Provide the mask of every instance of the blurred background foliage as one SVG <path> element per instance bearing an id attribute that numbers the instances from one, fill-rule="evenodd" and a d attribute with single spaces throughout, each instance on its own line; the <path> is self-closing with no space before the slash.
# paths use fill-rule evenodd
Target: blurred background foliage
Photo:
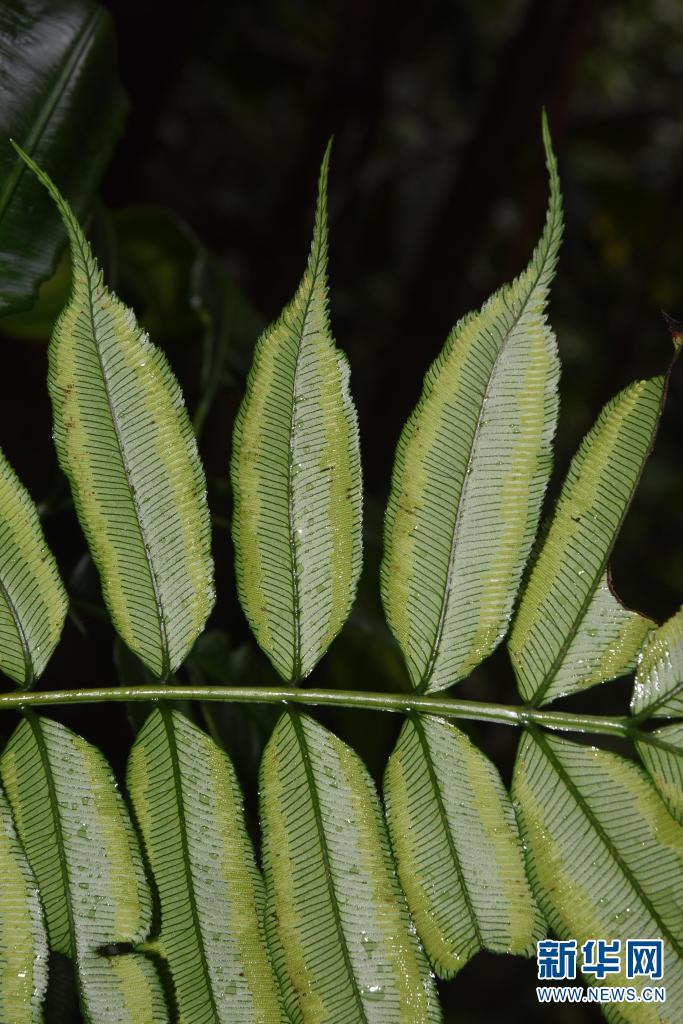
<path id="1" fill-rule="evenodd" d="M 326 138 L 335 133 L 331 182 L 331 309 L 336 339 L 349 355 L 361 426 L 366 496 L 366 558 L 360 593 L 350 621 L 313 677 L 315 685 L 394 690 L 408 686 L 401 659 L 384 625 L 377 591 L 383 514 L 396 439 L 420 391 L 421 378 L 456 320 L 524 266 L 541 227 L 547 192 L 540 137 L 540 107 L 546 104 L 560 163 L 568 223 L 550 310 L 562 357 L 561 410 L 551 502 L 578 442 L 606 400 L 631 380 L 664 371 L 672 351 L 659 309 L 683 319 L 683 8 L 678 0 L 479 0 L 426 0 L 411 9 L 383 1 L 311 3 L 298 0 L 222 3 L 197 0 L 180 8 L 113 0 L 109 6 L 118 36 L 119 72 L 130 103 L 127 124 L 89 219 L 89 232 L 111 285 L 130 303 L 177 370 L 199 435 L 213 515 L 219 600 L 209 626 L 179 677 L 185 681 L 275 683 L 273 670 L 254 646 L 235 598 L 229 531 L 228 465 L 231 428 L 258 331 L 289 299 L 302 273 L 310 238 L 315 181 Z M 145 681 L 144 669 L 115 641 L 51 445 L 45 343 L 69 287 L 69 267 L 64 257 L 31 311 L 0 319 L 3 362 L 0 440 L 36 500 L 71 594 L 72 610 L 64 638 L 41 685 L 48 687 Z M 681 604 L 683 571 L 681 448 L 683 366 L 674 371 L 657 446 L 614 554 L 614 584 L 626 603 L 662 620 Z M 447 1022 L 598 1021 L 597 1007 L 538 1007 L 533 962 L 480 954 L 443 993 Z M 253 821 L 259 755 L 276 716 L 273 709 L 213 705 L 191 710 L 228 749 L 238 765 Z M 142 709 L 64 708 L 54 713 L 102 747 L 119 772 Z M 390 715 L 327 711 L 319 716 L 360 751 L 378 780 L 400 724 Z M 510 702 L 517 700 L 506 654 L 501 650 L 459 688 L 459 695 Z M 515 730 L 484 725 L 468 730 L 509 777 L 517 740 Z M 629 681 L 621 680 L 565 702 L 566 706 L 621 714 L 628 699 Z"/>

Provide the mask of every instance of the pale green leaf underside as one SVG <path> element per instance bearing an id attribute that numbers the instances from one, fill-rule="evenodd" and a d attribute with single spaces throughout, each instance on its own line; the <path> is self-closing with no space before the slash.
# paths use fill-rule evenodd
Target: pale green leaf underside
<path id="1" fill-rule="evenodd" d="M 17 727 L 0 759 L 0 774 L 13 814 L 16 828 L 39 888 L 45 916 L 50 950 L 68 956 L 75 965 L 82 1008 L 87 1024 L 158 1024 L 169 1019 L 155 966 L 142 955 L 130 954 L 108 957 L 97 952 L 104 944 L 137 944 L 147 937 L 152 918 L 152 905 L 137 842 L 124 804 L 107 763 L 98 750 L 57 722 L 32 715 Z"/>
<path id="2" fill-rule="evenodd" d="M 532 543 L 551 466 L 551 444 L 556 424 L 559 367 L 554 334 L 546 322 L 545 309 L 562 233 L 561 195 L 556 165 L 545 123 L 544 136 L 550 180 L 550 198 L 545 230 L 525 272 L 493 295 L 478 313 L 468 315 L 453 328 L 443 350 L 426 375 L 421 396 L 399 439 L 385 524 L 385 552 L 382 565 L 382 596 L 387 620 L 403 652 L 413 685 L 428 692 L 443 689 L 465 676 L 496 647 L 505 634 L 524 565 Z"/>
<path id="3" fill-rule="evenodd" d="M 130 756 L 126 781 L 160 899 L 161 931 L 157 946 L 166 960 L 172 976 L 181 1019 L 191 1024 L 280 1024 L 284 1019 L 261 931 L 263 888 L 243 819 L 242 798 L 232 765 L 211 739 L 178 712 L 154 710 L 138 735 Z"/>
<path id="4" fill-rule="evenodd" d="M 639 754 L 653 782 L 673 816 L 683 825 L 683 721 L 659 729 L 649 734 L 649 741 L 642 740 L 635 743 Z"/>
<path id="5" fill-rule="evenodd" d="M 291 712 L 281 717 L 264 753 L 260 780 L 264 870 L 267 894 L 266 925 L 275 967 L 283 987 L 286 1007 L 294 1024 L 424 1024 L 441 1019 L 433 982 L 424 954 L 413 931 L 395 873 L 379 802 L 371 779 L 355 752 L 310 718 Z"/>
<path id="6" fill-rule="evenodd" d="M 650 717 L 683 717 L 683 607 L 664 624 L 650 635 L 639 657 L 631 708 L 633 713 Z"/>
<path id="7" fill-rule="evenodd" d="M 659 418 L 665 381 L 659 377 L 631 384 L 606 405 L 576 453 L 561 492 L 551 524 L 522 595 L 509 640 L 509 649 L 522 698 L 537 705 L 624 674 L 635 666 L 637 654 L 654 622 L 624 607 L 611 590 L 608 568 L 609 557 L 653 442 Z"/>
<path id="8" fill-rule="evenodd" d="M 42 1002 L 47 984 L 47 940 L 43 916 L 35 880 L 15 832 L 8 803 L 0 789 L 0 1020 L 18 1024 L 42 1024 Z"/>
<path id="9" fill-rule="evenodd" d="M 133 313 L 104 287 L 100 271 L 76 219 L 52 182 L 25 154 L 21 154 L 53 196 L 62 215 L 70 238 L 73 276 L 71 297 L 55 326 L 49 353 L 49 387 L 54 417 L 54 437 L 60 464 L 70 481 L 76 510 L 101 578 L 104 598 L 115 626 L 122 638 L 156 676 L 164 677 L 177 668 L 203 628 L 214 601 L 210 529 L 204 477 L 191 425 L 177 382 L 164 355 L 138 327 Z"/>
<path id="10" fill-rule="evenodd" d="M 334 345 L 328 318 L 326 195 L 329 149 L 322 166 L 313 242 L 307 267 L 294 299 L 259 339 L 233 436 L 231 475 L 234 497 L 233 533 L 239 598 L 257 640 L 283 679 L 295 682 L 308 675 L 343 625 L 351 606 L 361 566 L 362 495 L 357 418 L 349 390 L 349 368 L 345 357 Z"/>
<path id="11" fill-rule="evenodd" d="M 628 938 L 663 938 L 667 999 L 665 1004 L 624 1004 L 607 1008 L 608 1019 L 619 1022 L 677 1024 L 683 1017 L 683 905 L 680 894 L 683 875 L 683 828 L 675 822 L 640 768 L 614 754 L 540 734 L 524 736 L 518 755 L 513 784 L 513 796 L 518 805 L 530 880 L 550 927 L 562 939 L 576 939 L 579 945 L 591 938 L 621 939 L 623 947 Z M 641 977 L 629 981 L 623 973 L 608 976 L 598 985 L 627 985 L 639 988 L 652 982 Z"/>
<path id="12" fill-rule="evenodd" d="M 532 896 L 526 878 L 514 811 L 496 769 L 457 727 L 434 717 L 407 719 L 386 769 L 384 791 L 388 825 L 399 876 L 417 931 L 439 977 L 450 978 L 479 950 L 530 955 L 544 932 L 544 924 Z"/>
<path id="13" fill-rule="evenodd" d="M 30 686 L 42 673 L 60 637 L 67 609 L 67 597 L 53 556 L 47 545 L 35 505 L 4 456 L 0 451 L 0 670 L 22 687 Z"/>

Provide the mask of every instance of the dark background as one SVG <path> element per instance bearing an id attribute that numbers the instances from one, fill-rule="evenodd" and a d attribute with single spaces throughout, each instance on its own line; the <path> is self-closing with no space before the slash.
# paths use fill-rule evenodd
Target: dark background
<path id="1" fill-rule="evenodd" d="M 234 595 L 227 481 L 231 426 L 258 327 L 278 314 L 300 280 L 308 249 L 318 164 L 328 137 L 335 133 L 330 187 L 331 307 L 336 340 L 349 355 L 360 418 L 366 495 L 366 567 L 354 616 L 313 678 L 315 684 L 393 690 L 407 685 L 400 659 L 382 623 L 378 594 L 381 520 L 397 436 L 419 393 L 421 378 L 455 320 L 524 267 L 540 232 L 547 192 L 540 134 L 540 107 L 547 106 L 563 184 L 567 227 L 550 309 L 563 363 L 562 404 L 551 500 L 578 442 L 608 398 L 633 379 L 664 371 L 672 349 L 659 309 L 683 319 L 683 5 L 677 0 L 544 0 L 466 3 L 425 0 L 411 8 L 387 2 L 310 3 L 282 0 L 225 4 L 196 0 L 184 6 L 108 2 L 118 31 L 121 76 L 131 102 L 127 129 L 105 179 L 91 233 L 111 280 L 147 321 L 171 358 L 192 410 L 214 384 L 218 388 L 200 439 L 214 518 L 219 604 L 183 678 L 246 683 L 272 680 L 268 665 L 254 649 Z M 120 650 L 114 664 L 114 641 L 51 445 L 43 343 L 5 339 L 8 371 L 1 388 L 0 435 L 7 454 L 41 506 L 45 527 L 71 591 L 73 612 L 44 681 L 45 687 L 144 680 L 143 670 Z M 613 557 L 615 587 L 628 604 L 662 621 L 682 602 L 683 516 L 680 466 L 683 366 L 674 371 L 659 439 Z M 152 301 L 156 255 L 138 275 L 131 263 L 143 214 L 120 208 L 149 203 L 170 207 L 223 263 L 236 290 L 227 328 L 228 354 L 219 380 L 208 380 L 202 325 L 190 309 L 186 244 L 167 226 L 157 234 L 163 273 L 161 314 Z M 481 954 L 452 984 L 441 986 L 448 1023 L 534 1021 L 575 1024 L 602 1019 L 595 1008 L 537 1006 L 534 962 Z M 237 760 L 253 821 L 258 755 L 273 720 L 270 710 L 193 708 Z M 120 773 L 135 729 L 135 714 L 111 705 L 54 712 L 103 748 Z M 355 746 L 379 780 L 399 724 L 389 715 L 331 712 L 319 716 Z M 504 652 L 499 652 L 458 690 L 481 699 L 516 701 L 514 683 Z M 517 738 L 514 729 L 472 726 L 471 733 L 509 779 Z M 622 679 L 563 704 L 594 711 L 624 712 L 631 683 Z"/>

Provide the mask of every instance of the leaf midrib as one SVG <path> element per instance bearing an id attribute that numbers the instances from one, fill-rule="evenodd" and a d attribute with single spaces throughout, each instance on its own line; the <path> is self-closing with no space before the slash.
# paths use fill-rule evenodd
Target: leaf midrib
<path id="1" fill-rule="evenodd" d="M 476 913 L 474 909 L 458 851 L 451 830 L 438 779 L 434 767 L 431 752 L 419 715 L 411 714 L 410 719 L 416 731 L 434 793 L 439 816 L 456 871 L 467 909 L 471 919 L 478 944 L 480 949 L 484 949 L 485 945 Z"/>
<path id="2" fill-rule="evenodd" d="M 186 880 L 187 903 L 189 905 L 203 974 L 214 1020 L 219 1024 L 221 1020 L 216 1002 L 200 920 L 189 849 L 188 834 L 182 786 L 182 780 L 173 720 L 173 711 L 164 706 L 159 711 L 166 735 L 168 744 L 179 825 L 179 832 L 182 854 L 182 865 Z"/>
<path id="3" fill-rule="evenodd" d="M 599 567 L 591 582 L 585 598 L 559 651 L 540 685 L 530 698 L 529 703 L 532 707 L 539 706 L 543 701 L 555 678 L 583 622 L 587 611 L 597 591 L 603 576 L 607 570 L 611 555 L 641 479 L 646 464 L 653 449 L 661 417 L 666 389 L 664 385 L 660 397 L 659 406 L 648 445 L 641 460 L 640 465 L 622 513 L 614 530 L 611 542 Z M 610 593 L 615 600 L 619 600 L 610 587 Z M 538 561 L 540 562 L 543 552 L 541 550 Z"/>
<path id="4" fill-rule="evenodd" d="M 46 743 L 42 731 L 41 718 L 30 709 L 26 709 L 23 713 L 25 719 L 28 723 L 37 746 L 48 790 L 48 801 L 53 821 L 55 841 L 57 846 L 59 870 L 62 881 L 69 931 L 70 957 L 74 966 L 74 970 L 81 1006 L 86 1010 L 87 1002 L 78 965 L 78 948 L 76 936 L 76 927 L 71 898 L 70 882 L 67 864 L 66 849 L 59 808 L 57 793 Z"/>
<path id="5" fill-rule="evenodd" d="M 98 334 L 93 299 L 93 284 L 88 253 L 84 251 L 79 237 L 75 233 L 74 238 L 78 245 L 87 281 L 88 309 L 91 324 L 93 341 L 102 376 L 104 390 L 121 458 L 129 494 L 133 505 L 155 599 L 154 606 L 159 628 L 159 636 L 161 655 L 161 668 L 160 679 L 165 680 L 171 671 L 167 631 L 159 585 L 150 551 L 145 527 L 135 491 L 132 485 L 131 473 L 120 428 L 111 395 L 98 340 Z"/>
<path id="6" fill-rule="evenodd" d="M 555 227 L 554 208 L 552 225 L 547 232 L 547 241 L 535 275 L 517 314 L 506 332 L 493 362 L 479 411 L 470 449 L 452 532 L 449 551 L 447 575 L 441 602 L 440 612 L 435 637 L 432 643 L 425 671 L 416 689 L 417 694 L 426 692 L 435 670 L 453 588 L 453 578 L 455 555 L 461 520 L 469 487 L 471 475 L 471 468 L 478 442 L 485 407 L 488 400 L 495 372 L 501 357 L 505 351 L 510 338 L 517 327 L 545 270 L 546 264 L 552 248 L 552 238 Z M 506 295 L 511 285 L 506 285 L 497 293 L 507 307 Z"/>
<path id="7" fill-rule="evenodd" d="M 675 756 L 683 758 L 683 747 L 679 747 L 663 739 L 656 733 L 640 733 L 635 739 L 636 746 L 642 744 L 655 747 Z M 663 728 L 668 728 L 671 726 L 667 726 Z M 671 723 L 675 725 L 679 723 Z"/>
<path id="8" fill-rule="evenodd" d="M 35 671 L 32 656 L 22 621 L 2 577 L 0 575 L 0 595 L 7 605 L 13 620 L 16 629 L 23 655 L 25 674 L 25 678 L 21 688 L 29 688 L 35 680 Z"/>
<path id="9" fill-rule="evenodd" d="M 664 922 L 649 898 L 644 892 L 639 882 L 593 811 L 589 803 L 571 777 L 566 769 L 541 732 L 532 727 L 527 731 L 553 766 L 557 774 L 608 851 L 609 855 L 620 868 L 638 899 L 640 899 L 676 952 L 678 956 L 683 958 L 683 947 Z"/>
<path id="10" fill-rule="evenodd" d="M 299 713 L 292 709 L 287 712 L 300 750 L 318 834 L 325 879 L 336 928 L 339 936 L 341 953 L 350 979 L 354 997 L 361 1015 L 360 1024 L 369 1024 L 369 1019 L 366 1013 L 356 978 L 336 898 L 330 854 L 326 838 L 316 783 L 304 730 Z"/>
<path id="11" fill-rule="evenodd" d="M 319 271 L 321 258 L 321 244 L 315 244 L 315 259 L 312 267 L 308 266 L 305 274 L 311 278 L 301 319 L 301 327 L 297 334 L 297 348 L 292 391 L 292 399 L 290 415 L 289 452 L 287 471 L 288 525 L 288 536 L 290 556 L 292 587 L 294 630 L 294 640 L 292 675 L 291 681 L 295 684 L 300 680 L 302 668 L 301 610 L 299 576 L 296 561 L 297 548 L 294 503 L 293 469 L 294 463 L 295 429 L 297 397 L 297 383 L 300 367 L 306 324 Z"/>
<path id="12" fill-rule="evenodd" d="M 663 694 L 652 703 L 644 706 L 632 717 L 635 722 L 654 717 L 656 711 L 677 697 L 683 690 L 683 680 L 674 685 L 672 689 Z"/>

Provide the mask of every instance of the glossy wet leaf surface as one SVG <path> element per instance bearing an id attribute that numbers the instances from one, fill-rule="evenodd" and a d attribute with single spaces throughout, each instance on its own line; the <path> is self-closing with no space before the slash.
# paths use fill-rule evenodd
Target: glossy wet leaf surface
<path id="1" fill-rule="evenodd" d="M 292 711 L 282 716 L 266 749 L 261 770 L 261 808 L 264 870 L 267 894 L 266 927 L 274 963 L 284 991 L 286 1008 L 295 1024 L 310 1024 L 324 1020 L 332 1024 L 425 1024 L 442 1019 L 424 954 L 413 931 L 394 868 L 379 802 L 368 773 L 353 751 L 312 719 Z"/>
<path id="2" fill-rule="evenodd" d="M 265 330 L 258 342 L 234 431 L 231 476 L 234 497 L 233 524 L 237 582 L 241 604 L 258 642 L 283 678 L 296 683 L 310 673 L 342 626 L 349 613 L 361 567 L 362 491 L 357 419 L 349 388 L 349 367 L 345 356 L 334 344 L 329 323 L 327 285 L 327 202 L 328 148 L 321 168 L 313 241 L 307 267 L 296 294 L 277 321 Z"/>
<path id="3" fill-rule="evenodd" d="M 42 673 L 60 637 L 67 611 L 67 597 L 54 556 L 48 547 L 35 505 L 0 450 L 0 671 L 22 687 L 30 687 Z"/>
<path id="4" fill-rule="evenodd" d="M 141 954 L 102 955 L 101 948 L 119 944 L 128 949 L 147 938 L 152 925 L 152 901 L 136 836 L 110 769 L 100 752 L 61 724 L 33 714 L 18 726 L 0 758 L 0 777 L 12 810 L 17 831 L 38 886 L 45 916 L 50 951 L 68 957 L 76 971 L 82 1011 L 87 1024 L 160 1024 L 169 1019 L 159 977 L 153 963 Z"/>
<path id="5" fill-rule="evenodd" d="M 441 353 L 427 373 L 420 400 L 404 428 L 397 448 L 385 527 L 385 551 L 382 567 L 382 597 L 388 623 L 404 654 L 413 686 L 428 692 L 444 689 L 466 676 L 496 647 L 506 633 L 516 591 L 534 536 L 551 465 L 551 444 L 556 424 L 559 365 L 554 335 L 546 321 L 546 306 L 562 234 L 562 208 L 558 173 L 546 123 L 543 134 L 550 180 L 550 196 L 544 232 L 524 273 L 494 294 L 478 312 L 467 315 L 452 330 Z"/>
<path id="6" fill-rule="evenodd" d="M 243 822 L 242 797 L 231 763 L 212 740 L 177 711 L 155 710 L 139 733 L 129 759 L 127 783 L 160 900 L 161 928 L 158 945 L 170 969 L 182 1020 L 212 1024 L 283 1024 L 284 1018 L 262 934 L 263 884 Z"/>
<path id="7" fill-rule="evenodd" d="M 650 635 L 639 656 L 631 708 L 633 714 L 651 717 L 683 717 L 683 607 L 665 623 Z"/>
<path id="8" fill-rule="evenodd" d="M 654 440 L 665 391 L 663 376 L 631 384 L 604 407 L 591 431 L 584 438 L 572 462 L 555 509 L 554 515 L 522 594 L 508 644 L 520 694 L 524 700 L 538 705 L 624 674 L 635 666 L 637 655 L 654 622 L 624 606 L 613 591 L 608 561 Z"/>
<path id="9" fill-rule="evenodd" d="M 164 355 L 138 327 L 133 312 L 105 288 L 100 271 L 76 218 L 50 179 L 24 154 L 32 170 L 47 188 L 63 218 L 70 237 L 74 285 L 70 301 L 57 322 L 49 350 L 49 386 L 54 418 L 54 437 L 60 463 L 71 485 L 75 508 L 101 578 L 104 599 L 118 633 L 156 677 L 166 678 L 182 662 L 204 625 L 214 602 L 210 524 L 204 475 L 193 432 L 177 380 Z"/>
<path id="10" fill-rule="evenodd" d="M 79 218 L 88 215 L 102 175 L 122 129 L 126 103 L 117 75 L 114 30 L 109 14 L 90 0 L 69 0 L 54 5 L 40 0 L 7 0 L 0 13 L 0 136 L 0 314 L 30 308 L 41 282 L 50 276 L 66 240 L 59 213 L 8 143 L 12 137 L 63 186 L 64 193 Z"/>
<path id="11" fill-rule="evenodd" d="M 494 766 L 456 726 L 434 717 L 414 715 L 406 722 L 385 772 L 384 793 L 389 830 L 400 880 L 421 939 L 439 977 L 451 978 L 480 950 L 531 955 L 545 930 L 526 878 L 514 809 Z"/>
<path id="12" fill-rule="evenodd" d="M 530 881 L 551 929 L 560 939 L 576 939 L 579 946 L 593 938 L 620 939 L 624 950 L 629 938 L 663 938 L 667 999 L 661 1004 L 613 1004 L 606 1007 L 609 1020 L 619 1022 L 676 1024 L 683 1013 L 683 909 L 680 898 L 683 869 L 683 828 L 673 819 L 642 770 L 618 755 L 537 732 L 522 739 L 515 769 L 512 794 L 519 808 L 522 836 L 526 845 Z M 630 985 L 638 990 L 651 982 L 646 976 L 628 980 L 624 970 L 600 980 L 601 986 Z"/>

